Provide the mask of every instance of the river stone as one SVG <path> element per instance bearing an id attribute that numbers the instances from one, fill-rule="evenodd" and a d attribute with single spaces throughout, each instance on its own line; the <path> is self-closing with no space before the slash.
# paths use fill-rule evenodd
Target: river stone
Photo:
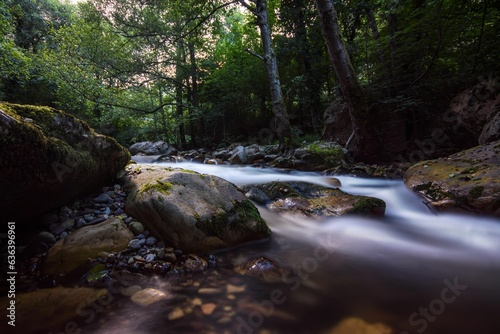
<path id="1" fill-rule="evenodd" d="M 130 159 L 128 151 L 113 139 L 96 133 L 84 122 L 64 112 L 46 107 L 0 103 L 0 145 L 2 153 L 0 155 L 0 210 L 4 221 L 29 222 L 36 222 L 33 218 L 53 208 L 60 207 L 94 191 L 103 185 L 113 180 L 118 172 L 123 169 Z"/>
<path id="2" fill-rule="evenodd" d="M 133 302 L 141 306 L 147 306 L 169 298 L 169 297 L 165 292 L 155 289 L 151 288 L 147 288 L 142 290 L 141 290 L 134 293 L 131 297 L 132 302 Z"/>
<path id="3" fill-rule="evenodd" d="M 203 259 L 195 255 L 191 254 L 186 260 L 184 264 L 184 267 L 192 272 L 200 272 L 206 270 L 208 266 L 207 262 Z"/>
<path id="4" fill-rule="evenodd" d="M 315 218 L 337 216 L 348 214 L 373 215 L 383 215 L 386 207 L 385 202 L 377 198 L 347 194 L 339 189 L 335 188 L 330 188 L 303 182 L 271 182 L 266 184 L 242 186 L 242 190 L 246 191 L 246 195 L 257 203 L 266 206 L 272 211 Z"/>
<path id="5" fill-rule="evenodd" d="M 43 275 L 53 275 L 69 273 L 87 261 L 88 258 L 96 258 L 100 252 L 116 252 L 124 250 L 133 236 L 129 229 L 119 218 L 115 217 L 98 224 L 84 227 L 76 231 L 55 243 L 48 251 L 42 269 Z"/>
<path id="6" fill-rule="evenodd" d="M 271 259 L 264 257 L 258 257 L 242 264 L 234 266 L 234 270 L 237 274 L 254 277 L 264 281 L 268 283 L 279 283 L 281 282 L 292 273 L 290 270 L 282 268 L 277 262 Z"/>
<path id="7" fill-rule="evenodd" d="M 3 320 L 0 329 L 4 333 L 47 333 L 51 331 L 59 332 L 60 327 L 70 324 L 72 319 L 81 319 L 80 315 L 92 312 L 97 307 L 101 308 L 109 304 L 112 297 L 105 289 L 98 289 L 75 287 L 77 288 L 55 287 L 56 288 L 43 289 L 31 292 L 20 293 L 16 293 L 15 299 L 16 325 L 14 332 L 11 326 L 7 326 L 7 320 Z M 6 297 L 1 297 L 0 302 L 2 310 L 6 310 L 10 299 Z M 74 322 L 71 331 L 78 329 L 77 322 Z"/>
<path id="8" fill-rule="evenodd" d="M 237 187 L 229 182 L 215 176 L 203 175 L 195 172 L 158 166 L 132 166 L 127 168 L 129 172 L 128 185 L 131 189 L 126 205 L 126 212 L 144 224 L 151 233 L 169 245 L 187 252 L 196 253 L 209 252 L 213 250 L 235 246 L 245 242 L 268 238 L 271 234 L 269 229 L 256 208 Z"/>
<path id="9" fill-rule="evenodd" d="M 370 324 L 359 318 L 347 318 L 343 320 L 329 332 L 326 333 L 331 334 L 392 334 L 394 333 L 392 329 L 386 325 L 380 323 Z M 404 331 L 400 333 L 405 333 Z"/>
<path id="10" fill-rule="evenodd" d="M 443 158 L 420 162 L 409 168 L 404 175 L 406 185 L 426 199 L 432 207 L 441 210 L 454 210 L 458 209 L 500 216 L 500 140 L 488 144 L 475 147 Z"/>

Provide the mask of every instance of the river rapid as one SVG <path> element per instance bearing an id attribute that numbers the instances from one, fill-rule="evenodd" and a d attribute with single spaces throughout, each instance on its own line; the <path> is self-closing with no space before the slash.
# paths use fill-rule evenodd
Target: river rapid
<path id="1" fill-rule="evenodd" d="M 232 326 L 216 317 L 201 317 L 200 321 L 187 317 L 174 327 L 167 320 L 165 309 L 143 310 L 124 300 L 92 331 L 100 333 L 212 332 L 223 333 L 333 333 L 332 329 L 344 318 L 357 317 L 369 323 L 379 322 L 391 327 L 396 334 L 420 333 L 435 334 L 498 333 L 500 328 L 500 219 L 462 214 L 438 214 L 429 209 L 420 198 L 406 188 L 402 181 L 344 176 L 336 176 L 342 183 L 341 189 L 347 193 L 372 196 L 382 199 L 387 203 L 386 215 L 380 219 L 353 216 L 325 219 L 321 221 L 276 214 L 260 207 L 261 214 L 273 232 L 272 241 L 264 243 L 255 243 L 216 254 L 222 268 L 220 282 L 246 286 L 245 293 L 226 305 L 222 296 L 207 296 L 202 298 L 233 311 L 230 318 Z M 315 173 L 189 163 L 165 164 L 166 165 L 219 176 L 239 186 L 274 181 L 301 181 L 330 186 L 323 175 Z M 259 256 L 265 256 L 294 271 L 296 275 L 274 284 L 264 283 L 252 278 L 244 278 L 223 269 Z M 156 285 L 165 286 L 160 277 L 156 278 Z M 187 292 L 186 298 L 197 297 Z M 207 323 L 211 331 L 205 330 Z"/>

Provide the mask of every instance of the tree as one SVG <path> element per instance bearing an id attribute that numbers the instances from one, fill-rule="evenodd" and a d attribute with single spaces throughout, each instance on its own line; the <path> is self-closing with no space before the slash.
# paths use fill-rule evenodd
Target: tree
<path id="1" fill-rule="evenodd" d="M 367 108 L 364 99 L 363 93 L 355 74 L 348 54 L 341 38 L 337 15 L 335 9 L 331 0 L 316 0 L 323 33 L 331 59 L 334 70 L 340 89 L 342 96 L 348 105 L 353 130 L 352 139 L 346 145 L 357 160 L 366 161 L 373 160 L 377 152 L 377 141 L 372 131 L 369 129 Z"/>
<path id="2" fill-rule="evenodd" d="M 264 55 L 259 55 L 254 52 L 250 52 L 265 62 L 271 94 L 271 101 L 274 114 L 273 127 L 278 136 L 280 149 L 286 149 L 292 145 L 293 140 L 291 128 L 288 115 L 284 104 L 279 76 L 278 67 L 276 56 L 272 43 L 271 32 L 268 15 L 267 4 L 267 0 L 253 0 L 253 6 L 241 0 L 240 3 L 256 16 L 258 25 L 260 29 Z"/>

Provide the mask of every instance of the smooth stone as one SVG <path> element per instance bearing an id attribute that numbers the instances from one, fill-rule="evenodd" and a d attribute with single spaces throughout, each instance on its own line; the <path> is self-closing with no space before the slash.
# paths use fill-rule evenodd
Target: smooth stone
<path id="1" fill-rule="evenodd" d="M 144 243 L 140 242 L 143 240 L 136 239 L 132 239 L 128 244 L 128 248 L 129 247 L 132 249 L 137 249 L 141 248 Z"/>
<path id="2" fill-rule="evenodd" d="M 145 258 L 145 261 L 149 263 L 153 262 L 154 260 L 155 262 L 156 256 L 155 254 L 147 254 Z"/>
<path id="3" fill-rule="evenodd" d="M 108 203 L 113 201 L 111 197 L 107 194 L 105 193 L 93 199 L 94 202 L 99 203 Z"/>
<path id="4" fill-rule="evenodd" d="M 159 290 L 150 288 L 147 288 L 142 290 L 138 291 L 131 296 L 131 301 L 141 306 L 147 306 L 158 302 L 162 300 L 168 299 L 168 295 L 165 293 Z"/>
<path id="5" fill-rule="evenodd" d="M 56 239 L 52 233 L 43 231 L 38 234 L 37 239 L 41 242 L 48 244 L 46 245 L 51 245 L 55 244 L 57 240 Z"/>
<path id="6" fill-rule="evenodd" d="M 201 305 L 201 309 L 203 314 L 206 315 L 211 315 L 214 311 L 216 309 L 217 305 L 213 303 L 209 303 Z"/>
<path id="7" fill-rule="evenodd" d="M 51 275 L 66 274 L 74 270 L 84 263 L 90 258 L 96 258 L 100 252 L 118 252 L 124 250 L 133 236 L 125 224 L 120 219 L 115 217 L 99 224 L 84 227 L 72 233 L 65 238 L 58 241 L 51 247 L 47 253 L 42 270 L 43 275 Z"/>
<path id="8" fill-rule="evenodd" d="M 179 319 L 185 316 L 185 314 L 183 310 L 181 308 L 177 307 L 176 306 L 168 315 L 168 320 L 174 320 Z"/>
<path id="9" fill-rule="evenodd" d="M 129 226 L 132 233 L 136 234 L 142 234 L 140 233 L 144 232 L 144 225 L 143 225 L 137 221 L 132 221 Z"/>
<path id="10" fill-rule="evenodd" d="M 198 290 L 198 293 L 202 295 L 214 295 L 221 294 L 222 292 L 220 289 L 216 288 L 202 288 Z"/>
<path id="11" fill-rule="evenodd" d="M 208 266 L 207 262 L 203 259 L 195 255 L 191 254 L 188 258 L 184 263 L 184 267 L 192 272 L 200 272 L 206 270 Z"/>
<path id="12" fill-rule="evenodd" d="M 149 236 L 146 240 L 146 245 L 149 246 L 154 246 L 156 244 L 157 240 L 154 236 Z"/>
<path id="13" fill-rule="evenodd" d="M 240 293 L 245 291 L 246 290 L 246 286 L 245 285 L 241 286 L 231 285 L 233 284 L 227 284 L 226 288 L 226 292 L 229 294 Z"/>

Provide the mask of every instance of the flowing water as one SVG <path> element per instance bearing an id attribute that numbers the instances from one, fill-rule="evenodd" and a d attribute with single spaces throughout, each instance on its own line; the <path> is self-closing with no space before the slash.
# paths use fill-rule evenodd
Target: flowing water
<path id="1" fill-rule="evenodd" d="M 218 254 L 222 268 L 260 255 L 272 258 L 284 267 L 292 268 L 297 275 L 276 284 L 263 283 L 253 278 L 243 278 L 227 270 L 218 271 L 220 282 L 246 286 L 246 290 L 235 299 L 226 301 L 225 296 L 202 296 L 203 302 L 211 301 L 231 311 L 229 321 L 222 321 L 223 314 L 215 312 L 213 316 L 195 315 L 181 319 L 175 327 L 167 319 L 167 311 L 160 308 L 143 310 L 123 300 L 95 331 L 102 333 L 206 332 L 221 333 L 327 333 L 344 317 L 359 317 L 368 322 L 380 322 L 390 326 L 396 334 L 417 333 L 439 334 L 498 333 L 500 328 L 500 223 L 498 219 L 461 214 L 435 214 L 399 180 L 375 179 L 340 176 L 341 189 L 347 193 L 373 196 L 384 200 L 387 205 L 386 215 L 382 218 L 344 217 L 317 220 L 278 215 L 263 208 L 258 209 L 273 231 L 272 242 L 252 244 Z M 282 171 L 278 170 L 182 163 L 167 165 L 219 176 L 239 186 L 274 181 L 303 181 L 329 186 L 324 176 L 316 173 Z M 185 299 L 197 297 L 196 293 L 186 292 Z M 160 287 L 163 283 L 161 278 L 155 278 Z"/>

